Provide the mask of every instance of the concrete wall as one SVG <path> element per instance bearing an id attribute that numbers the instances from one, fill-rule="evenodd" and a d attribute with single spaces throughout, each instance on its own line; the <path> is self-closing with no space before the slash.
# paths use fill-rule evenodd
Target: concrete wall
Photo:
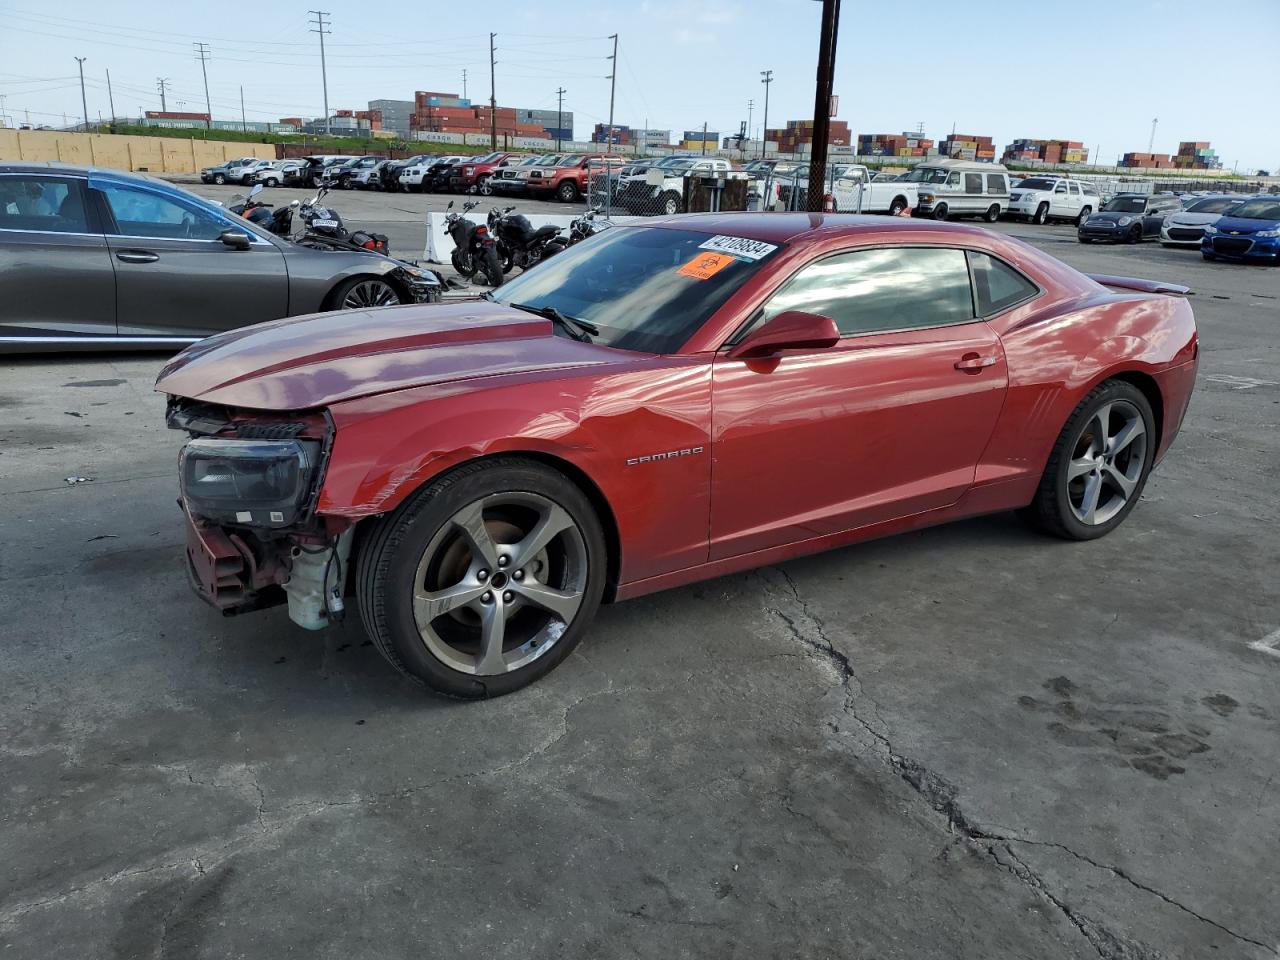
<path id="1" fill-rule="evenodd" d="M 249 155 L 271 160 L 276 157 L 276 145 L 161 137 L 147 137 L 48 131 L 0 129 L 0 160 L 21 161 L 58 161 L 70 164 L 126 170 L 146 170 L 152 172 L 188 173 L 232 159 Z"/>

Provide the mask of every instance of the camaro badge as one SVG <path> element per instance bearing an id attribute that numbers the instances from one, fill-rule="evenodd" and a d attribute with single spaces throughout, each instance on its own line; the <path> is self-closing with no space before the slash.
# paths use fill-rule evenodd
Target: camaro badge
<path id="1" fill-rule="evenodd" d="M 694 455 L 702 453 L 704 449 L 702 446 L 687 448 L 626 459 L 626 465 L 630 466 Z"/>

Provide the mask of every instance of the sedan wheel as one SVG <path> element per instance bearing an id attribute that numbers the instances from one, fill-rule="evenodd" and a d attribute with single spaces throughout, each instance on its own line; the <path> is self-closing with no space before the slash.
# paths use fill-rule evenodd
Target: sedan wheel
<path id="1" fill-rule="evenodd" d="M 449 695 L 476 698 L 512 692 L 549 671 L 572 651 L 595 612 L 603 589 L 604 543 L 598 520 L 582 492 L 564 476 L 544 465 L 510 458 L 476 462 L 432 483 L 374 529 L 361 551 L 358 574 L 361 608 L 367 629 L 386 658 L 403 673 Z"/>
<path id="2" fill-rule="evenodd" d="M 1138 502 L 1147 478 L 1155 450 L 1154 420 L 1149 402 L 1140 390 L 1125 381 L 1106 381 L 1087 395 L 1060 434 L 1036 497 L 1026 514 L 1044 530 L 1069 539 L 1093 539 L 1112 531 Z"/>
<path id="3" fill-rule="evenodd" d="M 335 300 L 339 309 L 364 309 L 398 304 L 402 302 L 398 292 L 387 282 L 380 279 L 357 279 L 346 283 Z"/>
<path id="4" fill-rule="evenodd" d="M 225 175 L 221 173 L 216 173 L 213 178 L 213 182 L 216 184 L 221 185 L 226 183 L 226 179 Z"/>

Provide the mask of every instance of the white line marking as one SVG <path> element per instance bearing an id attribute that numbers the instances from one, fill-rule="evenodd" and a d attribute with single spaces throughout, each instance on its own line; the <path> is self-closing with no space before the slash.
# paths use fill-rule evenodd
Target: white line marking
<path id="1" fill-rule="evenodd" d="M 1223 384 L 1237 390 L 1252 389 L 1261 386 L 1277 386 L 1277 382 L 1262 379 L 1223 374 L 1206 375 L 1205 379 L 1214 382 Z"/>
<path id="2" fill-rule="evenodd" d="M 1266 654 L 1280 658 L 1280 630 L 1279 628 L 1261 639 L 1248 644 L 1249 648 Z"/>

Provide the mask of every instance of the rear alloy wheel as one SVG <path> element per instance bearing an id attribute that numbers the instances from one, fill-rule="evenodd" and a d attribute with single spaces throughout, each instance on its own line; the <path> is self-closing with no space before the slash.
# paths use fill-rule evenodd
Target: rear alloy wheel
<path id="1" fill-rule="evenodd" d="M 1126 242 L 1135 244 L 1141 242 L 1143 238 L 1142 227 L 1139 225 L 1135 224 L 1128 232 L 1126 236 Z"/>
<path id="2" fill-rule="evenodd" d="M 215 184 L 222 185 L 226 183 L 226 178 L 224 174 L 220 173 L 216 173 L 213 177 L 213 181 Z"/>
<path id="3" fill-rule="evenodd" d="M 494 697 L 517 690 L 555 668 L 581 639 L 600 602 L 605 580 L 605 545 L 599 521 L 583 493 L 563 475 L 541 464 L 514 458 L 501 458 L 467 465 L 426 486 L 399 509 L 376 524 L 359 553 L 357 580 L 361 612 L 367 631 L 385 657 L 397 670 L 443 694 L 466 698 Z"/>
<path id="4" fill-rule="evenodd" d="M 1128 382 L 1112 380 L 1095 387 L 1082 401 L 1064 427 L 1053 450 L 1033 503 L 1023 513 L 1039 528 L 1066 539 L 1085 540 L 1102 536 L 1117 527 L 1140 500 L 1155 454 L 1156 438 L 1152 410 L 1144 394 Z"/>
<path id="5" fill-rule="evenodd" d="M 576 182 L 572 180 L 565 180 L 557 187 L 556 196 L 559 201 L 567 203 L 572 202 L 578 199 L 578 188 Z"/>
<path id="6" fill-rule="evenodd" d="M 679 197 L 674 193 L 669 192 L 664 194 L 661 203 L 662 212 L 667 216 L 675 215 L 681 212 L 681 202 Z"/>
<path id="7" fill-rule="evenodd" d="M 1092 208 L 1086 205 L 1080 212 L 1076 221 L 1077 226 L 1081 226 L 1088 220 L 1092 213 Z"/>
<path id="8" fill-rule="evenodd" d="M 476 192 L 484 196 L 491 196 L 493 193 L 493 188 L 489 177 L 484 177 L 477 181 Z"/>
<path id="9" fill-rule="evenodd" d="M 1000 213 L 1000 208 L 998 204 L 992 204 L 985 213 L 984 218 L 986 222 L 993 223 L 998 221 Z"/>
<path id="10" fill-rule="evenodd" d="M 333 299 L 336 309 L 365 309 L 399 304 L 403 302 L 399 294 L 391 284 L 381 278 L 355 278 L 345 282 L 338 290 Z"/>
<path id="11" fill-rule="evenodd" d="M 1032 223 L 1039 225 L 1046 223 L 1048 216 L 1049 207 L 1048 203 L 1041 203 L 1038 207 L 1032 219 Z"/>
<path id="12" fill-rule="evenodd" d="M 901 216 L 907 207 L 905 199 L 898 197 L 893 200 L 888 211 L 890 216 Z"/>

